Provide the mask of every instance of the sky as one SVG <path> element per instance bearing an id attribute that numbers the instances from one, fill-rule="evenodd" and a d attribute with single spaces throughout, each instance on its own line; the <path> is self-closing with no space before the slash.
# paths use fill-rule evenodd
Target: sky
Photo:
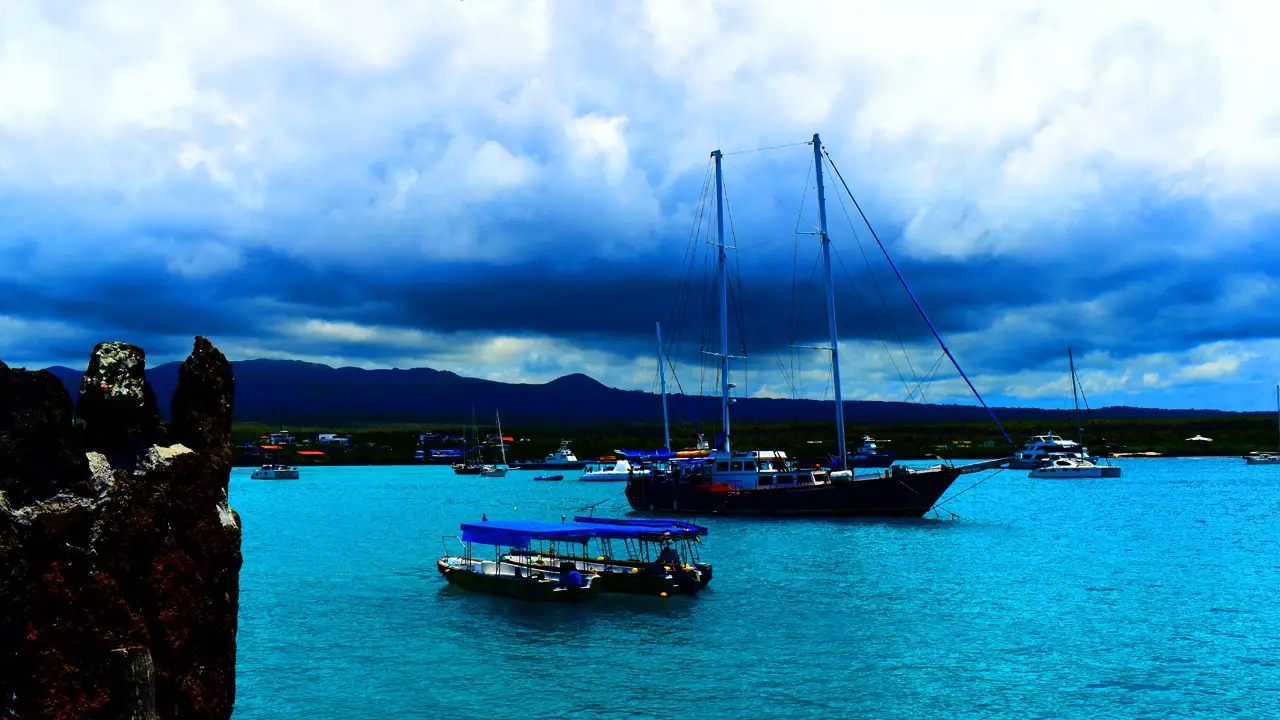
<path id="1" fill-rule="evenodd" d="M 84 365 L 95 342 L 118 339 L 144 346 L 151 364 L 183 358 L 195 334 L 209 336 L 232 360 L 267 357 L 366 367 L 429 367 L 498 380 L 533 383 L 580 371 L 616 388 L 655 388 L 655 322 L 662 321 L 674 385 L 692 393 L 716 385 L 699 363 L 716 344 L 710 312 L 707 175 L 711 150 L 723 150 L 731 265 L 733 378 L 738 395 L 831 398 L 827 339 L 810 140 L 815 131 L 880 239 L 961 365 L 990 404 L 1066 408 L 1072 399 L 1066 352 L 1071 347 L 1089 404 L 1272 410 L 1280 349 L 1280 96 L 1267 91 L 1280 71 L 1269 9 L 1244 3 L 966 2 L 839 3 L 675 0 L 620 3 L 471 0 L 250 1 L 10 0 L 0 5 L 0 359 L 14 366 Z M 974 402 L 921 319 L 828 165 L 825 185 L 845 398 Z"/>

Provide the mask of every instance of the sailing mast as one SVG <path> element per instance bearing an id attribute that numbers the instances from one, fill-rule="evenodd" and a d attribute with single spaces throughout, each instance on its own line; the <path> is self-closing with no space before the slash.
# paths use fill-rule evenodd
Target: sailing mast
<path id="1" fill-rule="evenodd" d="M 724 239 L 723 189 L 722 174 L 722 154 L 719 149 L 712 153 L 715 165 L 717 227 L 718 310 L 720 349 L 720 365 L 722 408 L 722 430 L 724 437 L 724 450 L 727 455 L 731 452 L 730 439 L 730 400 L 728 337 L 728 272 Z"/>
<path id="2" fill-rule="evenodd" d="M 1077 391 L 1077 384 L 1072 353 L 1072 349 L 1068 349 L 1070 371 L 1072 380 L 1073 397 L 1075 400 L 1075 411 L 1078 433 L 1078 441 L 1083 447 L 1083 433 L 1080 415 L 1079 399 Z"/>
<path id="3" fill-rule="evenodd" d="M 502 465 L 506 467 L 507 463 L 505 452 L 505 440 L 502 432 L 499 412 L 495 409 L 495 414 L 497 425 L 499 439 L 499 443 L 502 454 Z"/>
<path id="4" fill-rule="evenodd" d="M 841 384 L 836 315 L 833 284 L 830 243 L 827 226 L 824 189 L 822 178 L 822 148 L 819 136 L 816 132 L 813 138 L 819 217 L 819 231 L 822 245 L 827 313 L 834 393 L 836 408 L 837 439 L 840 456 L 840 470 L 847 470 L 847 453 Z"/>
<path id="5" fill-rule="evenodd" d="M 1277 384 L 1277 410 L 1278 426 L 1280 426 L 1280 384 Z M 1280 444 L 1277 445 L 1280 447 Z M 1277 428 L 1280 429 L 1280 427 Z M 1280 441 L 1277 442 L 1280 443 Z"/>
<path id="6" fill-rule="evenodd" d="M 475 410 L 473 405 L 472 412 L 472 439 L 476 443 L 475 448 L 477 459 L 474 463 L 464 459 L 464 465 L 478 465 L 483 464 L 483 452 L 482 454 L 483 445 L 480 441 L 478 435 L 478 427 L 476 420 Z"/>
<path id="7" fill-rule="evenodd" d="M 664 426 L 664 439 L 665 443 L 664 448 L 669 451 L 671 450 L 669 427 L 668 410 L 665 380 L 665 373 L 661 333 L 660 322 L 655 322 L 656 329 L 660 386 L 660 390 L 662 399 L 662 403 Z"/>

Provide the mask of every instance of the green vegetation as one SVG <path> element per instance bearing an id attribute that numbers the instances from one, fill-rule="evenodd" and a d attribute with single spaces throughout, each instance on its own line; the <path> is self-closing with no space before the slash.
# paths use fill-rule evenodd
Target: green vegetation
<path id="1" fill-rule="evenodd" d="M 1169 456 L 1192 455 L 1241 455 L 1249 451 L 1277 449 L 1277 422 L 1271 414 L 1202 418 L 1107 420 L 1085 427 L 1085 444 L 1094 452 L 1154 452 Z M 324 464 L 359 465 L 412 463 L 420 432 L 458 436 L 462 429 L 458 425 L 424 424 L 342 428 L 291 428 L 298 443 L 281 449 L 279 461 L 303 465 Z M 906 460 L 925 457 L 988 458 L 1007 456 L 1014 451 L 990 422 L 922 425 L 884 425 L 872 429 L 850 424 L 847 438 L 853 451 L 866 431 L 887 444 L 881 447 Z M 504 427 L 504 433 L 515 438 L 508 451 L 508 461 L 539 460 L 556 449 L 561 438 L 571 440 L 574 452 L 581 460 L 611 454 L 618 448 L 641 449 L 660 447 L 662 443 L 662 425 L 649 423 L 622 423 L 575 427 Z M 820 457 L 835 449 L 835 432 L 831 424 L 742 424 L 734 427 L 734 440 L 741 447 L 765 447 L 785 450 L 793 457 Z M 1018 420 L 1005 426 L 1019 448 L 1029 436 L 1052 430 L 1065 437 L 1075 438 L 1074 428 Z M 232 431 L 235 443 L 267 444 L 259 438 L 274 430 L 262 424 L 237 423 Z M 350 448 L 318 444 L 314 438 L 320 433 L 352 434 Z M 696 441 L 692 428 L 672 428 L 674 448 L 692 447 Z M 237 465 L 255 465 L 263 462 L 262 456 L 249 456 L 243 447 L 237 448 Z M 1187 442 L 1195 434 L 1213 438 L 1213 442 Z M 714 424 L 705 430 L 707 441 L 715 442 Z M 324 451 L 322 456 L 297 455 L 298 451 Z M 460 447 L 456 444 L 434 443 L 426 448 Z M 492 462 L 499 460 L 496 448 L 485 459 Z M 492 430 L 481 428 L 482 436 Z"/>

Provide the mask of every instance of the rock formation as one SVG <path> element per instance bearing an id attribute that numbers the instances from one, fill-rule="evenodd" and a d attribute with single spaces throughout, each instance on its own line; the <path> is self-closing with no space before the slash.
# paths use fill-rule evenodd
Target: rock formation
<path id="1" fill-rule="evenodd" d="M 145 379 L 145 354 L 138 346 L 106 342 L 94 347 L 74 414 L 69 394 L 51 373 L 10 368 L 0 361 L 0 597 L 0 718 L 230 718 L 234 701 L 235 653 L 240 567 L 240 519 L 228 504 L 234 383 L 229 362 L 207 339 L 197 336 L 193 352 L 182 365 L 172 402 L 173 422 L 160 424 L 155 396 Z"/>

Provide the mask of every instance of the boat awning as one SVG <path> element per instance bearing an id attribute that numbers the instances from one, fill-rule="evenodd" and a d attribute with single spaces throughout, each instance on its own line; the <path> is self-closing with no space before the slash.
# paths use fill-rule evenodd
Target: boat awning
<path id="1" fill-rule="evenodd" d="M 487 520 L 479 523 L 465 523 L 460 525 L 463 540 L 467 542 L 479 542 L 484 544 L 523 547 L 531 540 L 546 540 L 585 541 L 591 537 L 590 533 L 579 527 L 577 523 L 549 523 L 537 521 L 491 521 Z"/>
<path id="2" fill-rule="evenodd" d="M 326 454 L 322 451 L 310 450 L 301 450 L 296 452 L 297 455 L 306 456 L 323 456 Z"/>
<path id="3" fill-rule="evenodd" d="M 640 539 L 651 538 L 656 535 L 669 535 L 675 537 L 684 537 L 707 534 L 705 528 L 677 521 L 643 521 L 615 520 L 600 518 L 575 518 L 574 522 L 550 523 L 535 521 L 501 521 L 489 520 L 476 523 L 461 523 L 462 539 L 466 542 L 477 542 L 485 544 L 515 547 L 526 547 L 530 540 L 554 540 L 584 543 L 593 538 L 624 539 Z"/>

